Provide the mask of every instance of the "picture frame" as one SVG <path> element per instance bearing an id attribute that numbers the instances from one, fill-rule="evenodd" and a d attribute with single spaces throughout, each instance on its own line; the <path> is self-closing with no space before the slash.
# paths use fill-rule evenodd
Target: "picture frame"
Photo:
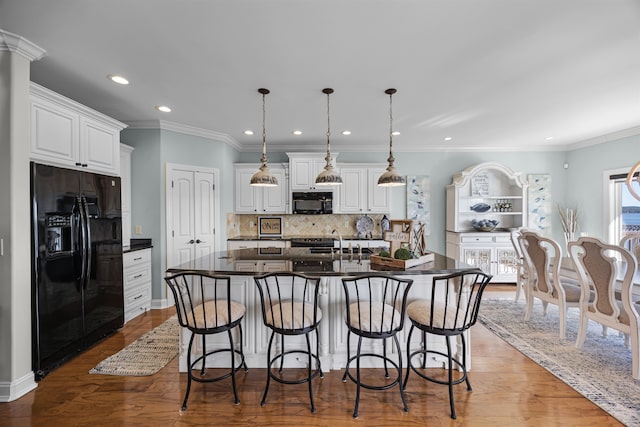
<path id="1" fill-rule="evenodd" d="M 258 218 L 258 234 L 259 238 L 264 237 L 282 237 L 282 217 L 278 216 L 262 216 Z"/>

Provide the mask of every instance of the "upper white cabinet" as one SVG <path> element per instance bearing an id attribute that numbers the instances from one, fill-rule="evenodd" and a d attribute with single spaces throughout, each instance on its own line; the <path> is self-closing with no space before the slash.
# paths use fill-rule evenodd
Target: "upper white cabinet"
<path id="1" fill-rule="evenodd" d="M 388 188 L 384 187 L 379 187 L 377 184 L 379 176 L 383 173 L 386 167 L 385 165 L 363 164 L 342 164 L 340 167 L 340 173 L 344 183 L 338 188 L 338 194 L 339 203 L 337 209 L 337 213 L 389 213 L 390 207 L 390 193 Z"/>
<path id="2" fill-rule="evenodd" d="M 50 164 L 112 175 L 120 175 L 120 132 L 126 125 L 120 122 L 32 82 L 30 92 L 30 155 L 31 159 Z"/>
<path id="3" fill-rule="evenodd" d="M 316 190 L 315 180 L 318 175 L 324 168 L 326 164 L 326 153 L 287 153 L 289 158 L 290 184 L 291 191 L 295 191 Z M 333 162 L 335 168 L 335 160 L 338 154 L 332 153 Z"/>
<path id="4" fill-rule="evenodd" d="M 123 246 L 129 246 L 131 237 L 131 154 L 134 148 L 124 144 L 120 144 L 120 165 L 121 187 L 121 206 L 122 228 L 122 242 Z"/>
<path id="5" fill-rule="evenodd" d="M 278 187 L 256 187 L 250 185 L 250 179 L 257 171 L 260 166 L 259 164 L 235 164 L 235 213 L 265 213 L 282 214 L 287 213 L 288 187 L 287 171 L 285 167 L 274 164 L 269 164 L 269 170 L 278 180 Z"/>
<path id="6" fill-rule="evenodd" d="M 472 220 L 490 219 L 499 221 L 498 229 L 516 228 L 526 226 L 527 222 L 527 192 L 528 184 L 522 182 L 520 174 L 501 164 L 493 162 L 487 162 L 466 169 L 454 175 L 451 184 L 447 186 L 447 208 L 446 227 L 447 231 L 460 232 L 473 231 Z"/>

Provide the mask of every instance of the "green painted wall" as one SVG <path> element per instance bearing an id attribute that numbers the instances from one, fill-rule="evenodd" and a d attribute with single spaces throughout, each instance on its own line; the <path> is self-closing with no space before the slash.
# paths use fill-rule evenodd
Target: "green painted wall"
<path id="1" fill-rule="evenodd" d="M 500 151 L 474 151 L 394 152 L 396 169 L 404 175 L 428 175 L 431 179 L 431 232 L 427 239 L 428 248 L 438 252 L 445 253 L 445 222 L 446 214 L 445 189 L 451 182 L 452 175 L 470 166 L 489 161 L 499 162 L 520 173 L 525 181 L 530 174 L 550 174 L 552 178 L 551 194 L 554 214 L 557 204 L 566 207 L 578 207 L 580 215 L 580 231 L 599 237 L 606 237 L 606 228 L 603 222 L 603 189 L 602 178 L 604 171 L 619 168 L 629 168 L 640 159 L 640 135 L 593 146 L 567 151 Z M 221 242 L 226 238 L 226 214 L 234 209 L 234 180 L 233 163 L 258 163 L 259 153 L 240 153 L 225 143 L 169 131 L 133 129 L 122 131 L 122 142 L 135 147 L 132 157 L 132 225 L 142 225 L 144 237 L 154 238 L 154 299 L 164 297 L 163 279 L 165 266 L 164 174 L 166 162 L 218 168 L 221 176 Z M 337 158 L 338 162 L 367 163 L 386 163 L 387 152 L 369 152 L 365 153 L 343 152 Z M 406 190 L 401 187 L 392 189 L 391 218 L 404 218 L 406 214 Z M 559 217 L 555 213 L 552 218 L 553 237 L 562 243 L 563 237 Z M 269 162 L 285 162 L 289 160 L 284 152 L 268 153 Z M 562 166 L 566 161 L 569 165 L 568 170 Z"/>

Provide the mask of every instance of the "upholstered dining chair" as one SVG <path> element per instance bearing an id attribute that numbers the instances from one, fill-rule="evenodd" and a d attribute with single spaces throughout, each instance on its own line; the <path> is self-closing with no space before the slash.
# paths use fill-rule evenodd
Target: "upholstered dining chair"
<path id="1" fill-rule="evenodd" d="M 569 252 L 578 273 L 583 290 L 591 289 L 595 295 L 591 302 L 585 298 L 580 299 L 580 321 L 576 347 L 581 348 L 585 342 L 589 320 L 593 320 L 607 327 L 613 328 L 625 334 L 630 340 L 632 355 L 632 377 L 638 380 L 640 372 L 640 316 L 638 312 L 638 306 L 632 301 L 633 278 L 637 268 L 637 259 L 632 253 L 620 246 L 607 244 L 598 239 L 590 237 L 582 237 L 575 242 L 569 243 Z M 624 274 L 619 274 L 620 269 L 624 269 Z"/>
<path id="2" fill-rule="evenodd" d="M 536 232 L 530 231 L 524 231 L 521 235 L 521 244 L 528 275 L 526 297 L 526 307 L 524 320 L 528 321 L 532 315 L 534 298 L 538 298 L 542 302 L 544 315 L 546 316 L 549 303 L 557 305 L 559 312 L 559 337 L 565 339 L 567 309 L 571 307 L 579 308 L 581 293 L 580 284 L 560 276 L 561 259 L 562 253 L 560 246 L 555 240 L 543 236 Z"/>
<path id="3" fill-rule="evenodd" d="M 342 279 L 345 297 L 345 321 L 348 329 L 347 344 L 347 361 L 345 371 L 342 379 L 344 383 L 348 378 L 356 384 L 356 396 L 353 414 L 354 419 L 359 417 L 360 392 L 362 387 L 371 390 L 386 390 L 398 385 L 404 411 L 409 412 L 404 393 L 402 374 L 402 353 L 398 339 L 397 334 L 404 326 L 407 296 L 414 280 L 397 278 L 376 274 L 361 275 Z M 380 385 L 364 382 L 361 373 L 361 361 L 366 358 L 370 360 L 381 360 L 384 367 L 385 379 Z M 363 339 L 372 340 L 382 340 L 382 355 L 374 349 L 362 351 Z M 397 361 L 388 354 L 386 342 L 387 338 L 392 338 L 397 351 Z M 355 355 L 351 356 L 350 341 L 352 334 L 357 335 L 357 349 Z M 390 379 L 388 367 L 389 363 L 395 368 L 396 374 Z M 353 361 L 356 365 L 355 375 L 351 372 L 350 366 Z"/>
<path id="4" fill-rule="evenodd" d="M 323 315 L 318 305 L 319 286 L 320 278 L 311 278 L 301 274 L 282 272 L 273 272 L 254 278 L 259 292 L 263 323 L 271 332 L 267 353 L 267 379 L 261 405 L 265 406 L 271 380 L 284 384 L 308 384 L 311 412 L 316 412 L 312 389 L 312 380 L 318 376 L 323 379 L 320 359 L 318 355 L 319 347 L 318 327 Z M 290 355 L 301 355 L 306 358 L 306 376 L 293 378 L 284 371 L 285 358 Z M 285 348 L 285 337 L 304 336 L 306 343 L 306 348 L 302 349 L 294 344 Z M 281 339 L 281 346 L 276 355 L 272 357 L 272 348 L 276 333 Z M 311 346 L 310 334 L 315 331 L 315 349 Z"/>
<path id="5" fill-rule="evenodd" d="M 240 404 L 236 383 L 236 372 L 242 368 L 247 371 L 244 353 L 242 347 L 242 327 L 241 323 L 246 311 L 245 306 L 231 299 L 230 277 L 196 272 L 181 272 L 164 278 L 172 292 L 180 326 L 187 329 L 191 332 L 187 353 L 188 382 L 182 407 L 183 412 L 187 409 L 187 403 L 190 392 L 192 381 L 205 383 L 218 381 L 231 377 L 235 403 Z M 230 353 L 229 363 L 230 367 L 229 371 L 216 377 L 208 377 L 206 364 L 207 359 L 216 354 L 226 352 Z M 205 337 L 226 332 L 229 343 L 228 347 L 218 346 L 214 349 L 208 349 Z M 201 338 L 201 355 L 192 361 L 192 349 L 196 335 Z M 234 343 L 233 333 L 236 327 L 239 333 L 237 349 Z"/>
<path id="6" fill-rule="evenodd" d="M 468 391 L 472 390 L 467 374 L 466 345 L 465 333 L 476 323 L 482 297 L 484 290 L 493 276 L 477 271 L 469 271 L 434 277 L 430 297 L 426 299 L 421 299 L 411 302 L 407 308 L 407 313 L 412 325 L 407 338 L 407 371 L 403 385 L 406 389 L 411 371 L 415 372 L 419 377 L 438 384 L 448 385 L 449 391 L 450 415 L 452 419 L 456 419 L 453 390 L 453 386 L 466 381 Z M 423 336 L 421 349 L 411 352 L 411 337 L 415 327 L 424 333 L 444 336 L 446 344 L 447 353 L 427 348 L 426 336 Z M 447 358 L 447 381 L 430 374 L 425 363 L 429 354 L 439 355 Z M 461 354 L 454 356 L 452 351 L 450 339 L 459 337 L 461 342 Z M 452 372 L 456 369 L 462 370 L 455 380 Z M 417 358 L 421 359 L 421 363 L 412 363 Z"/>
<path id="7" fill-rule="evenodd" d="M 640 253 L 640 233 L 632 233 L 628 234 L 621 238 L 619 245 L 635 255 L 637 260 L 639 258 L 638 256 Z"/>
<path id="8" fill-rule="evenodd" d="M 517 257 L 516 270 L 517 268 L 516 285 L 516 291 L 514 300 L 515 302 L 519 301 L 522 292 L 526 293 L 527 271 L 526 269 L 527 265 L 525 261 L 520 239 L 521 237 L 522 230 L 518 229 L 510 232 L 510 239 Z"/>

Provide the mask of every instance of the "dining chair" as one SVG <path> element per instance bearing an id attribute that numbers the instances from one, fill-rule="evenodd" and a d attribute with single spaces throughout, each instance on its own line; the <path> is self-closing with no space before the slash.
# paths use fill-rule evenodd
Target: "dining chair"
<path id="1" fill-rule="evenodd" d="M 236 383 L 236 372 L 242 368 L 247 372 L 242 343 L 243 338 L 241 322 L 246 312 L 245 306 L 231 299 L 230 277 L 210 274 L 202 272 L 181 272 L 165 277 L 165 280 L 172 292 L 178 320 L 180 326 L 187 329 L 191 332 L 187 352 L 188 381 L 182 408 L 184 412 L 187 408 L 187 403 L 190 392 L 192 381 L 205 383 L 218 381 L 231 377 L 235 403 L 240 404 Z M 216 354 L 230 352 L 230 369 L 226 373 L 214 377 L 210 377 L 206 366 L 208 358 Z M 228 347 L 208 349 L 205 337 L 226 332 L 229 343 Z M 201 338 L 201 354 L 192 362 L 192 349 L 196 335 Z M 239 329 L 238 349 L 234 343 L 233 333 L 235 328 Z"/>
<path id="2" fill-rule="evenodd" d="M 452 419 L 456 419 L 453 390 L 453 386 L 466 382 L 468 392 L 472 390 L 467 371 L 466 345 L 465 332 L 476 323 L 482 297 L 484 290 L 493 276 L 477 271 L 469 271 L 434 277 L 429 299 L 421 299 L 411 302 L 407 308 L 407 313 L 412 325 L 407 338 L 407 371 L 403 386 L 406 390 L 410 373 L 415 372 L 419 377 L 438 384 L 448 385 L 449 391 L 450 415 Z M 425 363 L 429 354 L 443 356 L 447 361 L 447 380 L 442 380 L 429 373 Z M 445 338 L 447 353 L 441 351 L 428 349 L 425 333 L 439 335 Z M 411 337 L 415 327 L 423 332 L 422 348 L 411 353 Z M 461 352 L 454 356 L 452 351 L 450 339 L 459 337 L 461 344 Z M 455 369 L 461 370 L 461 374 L 454 379 L 453 373 Z M 422 355 L 420 364 L 412 361 Z"/>
<path id="3" fill-rule="evenodd" d="M 591 302 L 586 298 L 580 299 L 580 321 L 576 343 L 576 348 L 581 348 L 586 340 L 589 319 L 595 321 L 606 327 L 614 328 L 629 337 L 632 354 L 632 377 L 638 380 L 640 371 L 640 316 L 632 298 L 633 278 L 637 268 L 637 259 L 631 252 L 618 245 L 611 245 L 592 237 L 581 237 L 575 242 L 569 243 L 569 252 L 577 270 L 583 290 L 591 289 L 595 295 Z"/>
<path id="4" fill-rule="evenodd" d="M 342 279 L 345 298 L 345 321 L 348 329 L 347 344 L 347 362 L 342 379 L 344 383 L 348 378 L 356 384 L 356 396 L 353 414 L 353 418 L 358 418 L 361 388 L 372 390 L 386 390 L 398 385 L 404 411 L 409 411 L 405 397 L 402 376 L 402 353 L 397 334 L 404 326 L 407 299 L 407 295 L 413 283 L 413 279 L 404 279 L 375 274 L 367 274 Z M 378 385 L 363 381 L 361 373 L 361 364 L 364 358 L 370 360 L 381 360 L 384 367 L 385 380 Z M 369 350 L 362 350 L 363 339 L 372 340 L 382 340 L 382 355 L 373 347 Z M 392 339 L 397 351 L 397 361 L 388 354 L 386 342 L 388 338 Z M 352 334 L 357 335 L 357 349 L 355 355 L 351 356 L 350 341 Z M 390 363 L 396 370 L 396 374 L 390 379 L 388 367 Z M 353 361 L 356 365 L 355 375 L 351 372 L 350 366 Z"/>
<path id="5" fill-rule="evenodd" d="M 526 288 L 527 276 L 526 269 L 527 265 L 524 259 L 524 256 L 520 241 L 522 230 L 518 229 L 510 232 L 510 239 L 517 257 L 516 268 L 517 272 L 516 281 L 516 291 L 514 300 L 515 302 L 519 301 L 521 293 L 524 292 L 526 298 L 527 286 Z"/>
<path id="6" fill-rule="evenodd" d="M 308 384 L 311 412 L 316 412 L 312 388 L 312 380 L 316 377 L 324 378 L 318 353 L 319 347 L 318 327 L 323 315 L 318 305 L 319 286 L 320 278 L 311 278 L 301 274 L 284 272 L 275 272 L 254 277 L 260 296 L 263 323 L 271 332 L 267 353 L 267 379 L 261 405 L 265 406 L 271 380 L 284 384 Z M 301 355 L 306 359 L 306 375 L 294 378 L 284 370 L 285 359 L 291 355 L 291 362 Z M 306 347 L 302 349 L 295 345 L 285 346 L 285 337 L 304 336 Z M 276 355 L 272 357 L 273 341 L 277 334 L 281 339 L 281 345 Z M 315 331 L 315 352 L 312 347 L 310 336 Z"/>
<path id="7" fill-rule="evenodd" d="M 521 235 L 521 245 L 528 275 L 526 297 L 526 307 L 524 320 L 528 321 L 532 315 L 534 298 L 538 298 L 542 303 L 544 316 L 546 316 L 549 303 L 557 305 L 559 312 L 559 337 L 565 339 L 567 309 L 573 307 L 578 308 L 580 304 L 581 292 L 580 284 L 560 275 L 562 251 L 558 243 L 554 240 L 532 231 L 524 231 Z"/>
<path id="8" fill-rule="evenodd" d="M 640 233 L 631 233 L 622 237 L 619 243 L 619 245 L 635 255 L 637 260 L 640 253 Z"/>

